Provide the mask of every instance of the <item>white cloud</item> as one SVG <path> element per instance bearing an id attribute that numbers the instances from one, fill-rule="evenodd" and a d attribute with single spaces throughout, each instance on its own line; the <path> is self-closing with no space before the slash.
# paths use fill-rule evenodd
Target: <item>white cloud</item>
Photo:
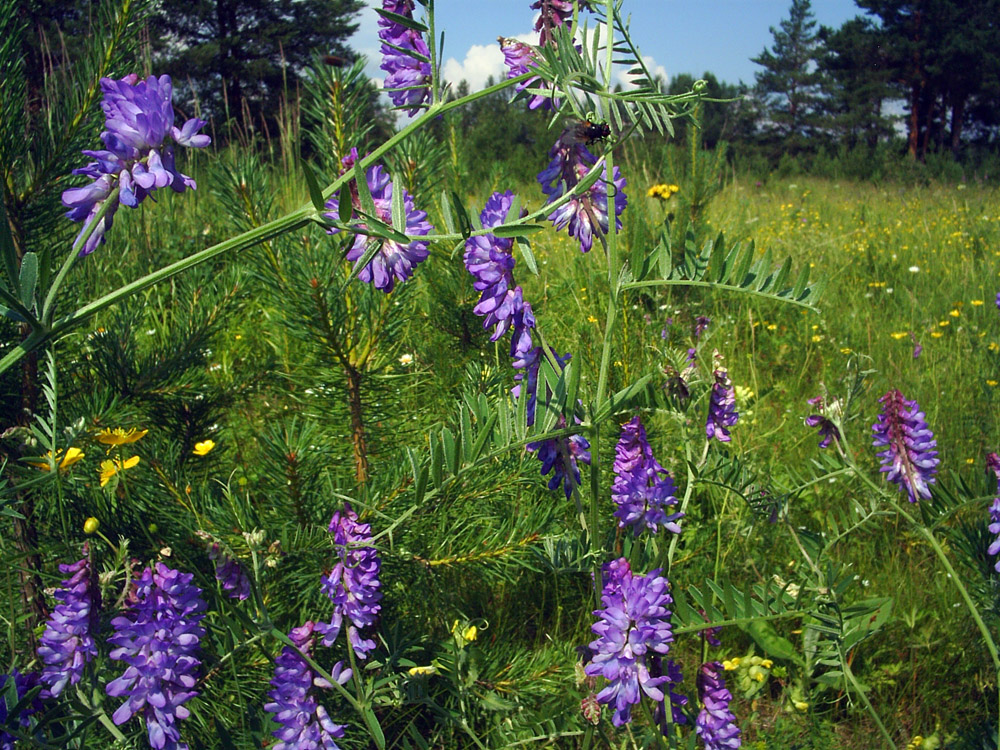
<path id="1" fill-rule="evenodd" d="M 658 78 L 665 84 L 668 82 L 669 78 L 666 68 L 662 65 L 658 64 L 651 55 L 643 55 L 642 59 L 654 80 Z M 622 84 L 623 88 L 628 89 L 635 88 L 634 79 L 640 76 L 630 76 L 628 69 L 623 66 L 616 70 L 616 81 Z"/>
<path id="2" fill-rule="evenodd" d="M 467 81 L 472 91 L 482 89 L 490 76 L 499 81 L 505 74 L 504 57 L 499 44 L 485 45 L 474 44 L 466 52 L 464 60 L 460 63 L 453 57 L 447 59 L 442 66 L 442 78 L 456 85 L 463 80 Z"/>

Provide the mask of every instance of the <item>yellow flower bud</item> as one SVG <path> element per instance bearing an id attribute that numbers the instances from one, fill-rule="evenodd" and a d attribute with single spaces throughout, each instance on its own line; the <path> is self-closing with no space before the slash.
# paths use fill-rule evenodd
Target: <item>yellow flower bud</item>
<path id="1" fill-rule="evenodd" d="M 422 676 L 437 674 L 437 668 L 433 666 L 416 666 L 408 670 L 408 674 L 412 676 Z"/>
<path id="2" fill-rule="evenodd" d="M 83 527 L 84 533 L 89 535 L 94 534 L 98 530 L 99 526 L 99 521 L 94 517 L 88 517 L 85 521 Z"/>

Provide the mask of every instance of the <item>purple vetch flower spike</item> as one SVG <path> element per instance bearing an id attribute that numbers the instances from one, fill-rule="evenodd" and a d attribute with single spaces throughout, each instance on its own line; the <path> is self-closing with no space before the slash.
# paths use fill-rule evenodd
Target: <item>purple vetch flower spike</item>
<path id="1" fill-rule="evenodd" d="M 571 497 L 573 489 L 581 484 L 579 462 L 590 465 L 591 457 L 589 450 L 590 444 L 581 434 L 567 436 L 530 443 L 526 446 L 529 452 L 535 452 L 542 465 L 540 473 L 543 477 L 553 472 L 547 487 L 552 491 L 562 484 L 567 499 Z M 565 417 L 560 416 L 556 426 L 560 428 L 566 427 Z"/>
<path id="2" fill-rule="evenodd" d="M 381 609 L 380 559 L 375 547 L 360 545 L 372 539 L 370 524 L 358 522 L 358 516 L 346 502 L 344 508 L 333 515 L 328 530 L 333 533 L 336 552 L 339 559 L 329 574 L 323 577 L 321 587 L 334 604 L 334 612 L 331 624 L 318 623 L 314 630 L 323 637 L 323 646 L 329 646 L 336 640 L 346 617 L 348 638 L 357 656 L 363 660 L 376 647 L 375 641 L 363 638 L 360 631 L 374 624 Z"/>
<path id="3" fill-rule="evenodd" d="M 484 328 L 496 327 L 490 339 L 495 341 L 502 337 L 512 325 L 516 316 L 521 314 L 525 305 L 521 288 L 515 286 L 512 271 L 516 262 L 512 255 L 513 239 L 496 237 L 490 234 L 470 237 L 466 242 L 465 265 L 475 280 L 474 288 L 482 293 L 480 300 L 474 309 L 475 314 L 485 317 Z M 481 215 L 483 229 L 489 229 L 504 223 L 507 219 L 513 200 L 513 193 L 508 191 L 504 193 L 494 192 L 487 201 Z"/>
<path id="4" fill-rule="evenodd" d="M 24 698 L 28 691 L 40 684 L 40 675 L 36 673 L 21 673 L 15 667 L 10 674 L 0 674 L 0 727 L 8 723 L 8 706 L 3 696 L 9 679 L 13 680 L 18 701 Z M 30 716 L 42 709 L 41 693 L 28 706 L 24 707 L 18 718 L 17 724 L 21 730 L 28 730 L 30 726 Z M 15 750 L 15 748 L 25 746 L 23 742 L 19 743 L 16 737 L 0 729 L 0 750 Z"/>
<path id="5" fill-rule="evenodd" d="M 990 545 L 987 552 L 989 556 L 996 557 L 1000 552 L 1000 455 L 992 452 L 987 455 L 986 460 L 987 468 L 993 472 L 998 483 L 997 494 L 989 509 L 990 519 L 990 523 L 988 529 L 990 533 L 996 535 L 994 540 Z M 998 559 L 993 568 L 1000 573 L 1000 559 Z"/>
<path id="6" fill-rule="evenodd" d="M 242 565 L 237 561 L 222 551 L 217 543 L 212 543 L 209 552 L 209 557 L 215 564 L 215 578 L 222 583 L 222 588 L 227 592 L 229 597 L 241 601 L 246 600 L 250 594 L 250 582 Z"/>
<path id="7" fill-rule="evenodd" d="M 705 750 L 733 750 L 741 746 L 740 731 L 735 722 L 735 717 L 729 707 L 732 697 L 721 674 L 723 668 L 720 662 L 715 661 L 702 664 L 696 679 L 700 702 L 704 704 L 695 721 L 696 734 L 704 741 Z"/>
<path id="8" fill-rule="evenodd" d="M 714 377 L 715 381 L 711 390 L 708 417 L 706 423 L 706 435 L 709 440 L 714 438 L 722 442 L 729 442 L 731 438 L 728 428 L 733 426 L 737 423 L 739 415 L 735 408 L 735 391 L 719 352 L 715 350 L 713 354 L 713 359 L 715 364 Z"/>
<path id="9" fill-rule="evenodd" d="M 705 332 L 711 323 L 711 318 L 704 316 L 696 316 L 693 326 L 693 338 L 697 341 L 704 332 Z"/>
<path id="10" fill-rule="evenodd" d="M 190 584 L 194 575 L 184 574 L 157 562 L 155 571 L 147 567 L 136 582 L 135 603 L 129 612 L 112 620 L 115 634 L 107 640 L 114 647 L 110 654 L 110 659 L 125 662 L 128 666 L 123 674 L 106 686 L 106 693 L 113 697 L 127 696 L 127 700 L 113 713 L 112 720 L 120 726 L 141 711 L 146 721 L 150 745 L 157 750 L 187 750 L 188 745 L 180 741 L 177 720 L 187 718 L 190 712 L 182 705 L 195 695 L 196 671 L 201 662 L 194 656 L 206 631 L 200 624 L 206 608 L 200 589 Z"/>
<path id="11" fill-rule="evenodd" d="M 65 215 L 74 221 L 85 222 L 84 229 L 97 216 L 106 200 L 112 200 L 100 222 L 79 249 L 80 257 L 89 254 L 104 241 L 119 203 L 134 208 L 154 191 L 168 186 L 176 192 L 197 188 L 195 181 L 177 170 L 171 141 L 186 147 L 203 148 L 211 142 L 210 136 L 197 133 L 206 123 L 198 118 L 188 119 L 180 129 L 174 125 L 175 115 L 172 103 L 172 82 L 168 75 L 141 80 L 133 73 L 118 81 L 102 77 L 100 84 L 104 95 L 101 106 L 105 115 L 105 129 L 100 136 L 105 146 L 104 150 L 83 150 L 83 154 L 96 160 L 86 166 L 73 170 L 73 174 L 87 176 L 94 181 L 89 185 L 64 191 L 61 202 L 70 209 Z M 116 186 L 120 189 L 116 198 L 110 198 Z M 80 245 L 82 230 L 73 247 Z"/>
<path id="12" fill-rule="evenodd" d="M 270 750 L 301 750 L 308 748 L 327 750 L 339 750 L 334 740 L 344 737 L 345 726 L 334 724 L 323 706 L 317 703 L 312 694 L 312 687 L 331 688 L 331 684 L 313 671 L 299 652 L 311 656 L 314 627 L 313 622 L 308 621 L 303 625 L 290 631 L 289 637 L 298 651 L 286 645 L 275 660 L 275 671 L 270 683 L 273 689 L 267 694 L 270 700 L 264 707 L 282 727 L 271 734 L 279 740 Z M 339 661 L 330 674 L 340 684 L 345 684 L 353 674 L 350 668 L 345 669 Z"/>
<path id="13" fill-rule="evenodd" d="M 609 184 L 606 165 L 601 177 L 588 189 L 557 208 L 548 217 L 558 230 L 568 228 L 569 235 L 579 239 L 581 252 L 589 252 L 592 247 L 595 234 L 602 238 L 609 230 Z M 537 176 L 543 191 L 548 197 L 548 203 L 554 202 L 573 189 L 597 160 L 576 135 L 576 126 L 569 126 L 559 137 L 550 152 L 550 165 Z M 613 172 L 614 206 L 616 228 L 620 229 L 622 225 L 619 217 L 627 206 L 626 181 L 621 175 L 619 168 L 615 167 Z"/>
<path id="14" fill-rule="evenodd" d="M 653 656 L 666 656 L 673 638 L 669 607 L 672 603 L 667 579 L 659 575 L 658 568 L 643 576 L 634 576 L 623 557 L 610 572 L 605 566 L 605 584 L 602 591 L 603 608 L 593 611 L 599 619 L 591 629 L 599 637 L 589 644 L 593 657 L 585 667 L 585 673 L 592 676 L 601 675 L 611 682 L 596 696 L 599 702 L 614 705 L 613 724 L 619 727 L 631 721 L 631 707 L 641 702 L 641 692 L 656 702 L 663 701 L 665 696 L 660 686 L 669 680 L 667 675 L 655 676 L 650 671 Z"/>
<path id="15" fill-rule="evenodd" d="M 615 476 L 612 489 L 612 498 L 617 506 L 613 516 L 619 519 L 619 528 L 631 527 L 636 537 L 645 529 L 656 533 L 660 524 L 673 533 L 680 533 L 679 519 L 683 517 L 684 513 L 675 513 L 668 515 L 665 509 L 677 504 L 676 491 L 672 477 L 655 459 L 640 418 L 636 416 L 622 427 L 621 436 L 616 448 L 613 470 Z"/>
<path id="16" fill-rule="evenodd" d="M 880 471 L 887 473 L 886 478 L 906 492 L 911 503 L 917 502 L 919 498 L 930 499 L 931 495 L 929 485 L 935 482 L 934 475 L 940 462 L 937 456 L 936 441 L 924 418 L 924 414 L 915 400 L 906 400 L 898 389 L 892 389 L 879 399 L 882 409 L 877 420 L 872 426 L 873 446 L 886 448 L 878 454 L 882 464 Z"/>
<path id="17" fill-rule="evenodd" d="M 41 674 L 42 681 L 48 686 L 44 697 L 58 697 L 68 685 L 75 685 L 81 680 L 84 668 L 98 654 L 94 638 L 100 601 L 100 591 L 89 559 L 89 545 L 84 544 L 84 558 L 75 563 L 60 565 L 60 572 L 70 575 L 53 595 L 60 603 L 54 609 L 47 623 L 38 648 L 39 658 L 46 664 Z"/>
<path id="18" fill-rule="evenodd" d="M 380 68 L 387 73 L 383 86 L 396 107 L 407 107 L 409 116 L 415 115 L 430 98 L 431 69 L 429 48 L 419 32 L 380 15 L 378 22 L 379 28 L 378 36 L 383 41 L 380 50 L 383 56 Z M 383 0 L 383 10 L 413 19 L 414 0 Z"/>
<path id="19" fill-rule="evenodd" d="M 819 448 L 827 448 L 834 440 L 839 443 L 841 435 L 836 425 L 831 419 L 832 415 L 839 415 L 841 409 L 839 400 L 836 399 L 827 403 L 821 394 L 806 401 L 817 408 L 817 413 L 807 416 L 804 421 L 806 426 L 819 428 L 820 441 Z"/>
<path id="20" fill-rule="evenodd" d="M 361 259 L 369 242 L 381 242 L 381 247 L 368 264 L 358 272 L 358 277 L 361 281 L 374 284 L 376 288 L 388 293 L 392 291 L 397 280 L 404 281 L 412 276 L 414 267 L 429 257 L 428 242 L 415 240 L 405 245 L 390 239 L 380 239 L 357 233 L 345 257 L 351 262 Z M 388 173 L 379 164 L 368 168 L 366 178 L 376 208 L 377 218 L 385 224 L 392 225 L 392 181 Z M 403 198 L 406 218 L 404 234 L 420 236 L 429 234 L 434 228 L 427 220 L 427 212 L 416 210 L 412 196 L 404 189 Z M 339 197 L 333 196 L 324 204 L 329 211 L 323 215 L 335 221 L 339 220 Z M 339 228 L 328 228 L 328 234 L 339 233 Z M 360 229 L 366 227 L 362 221 L 353 225 Z"/>

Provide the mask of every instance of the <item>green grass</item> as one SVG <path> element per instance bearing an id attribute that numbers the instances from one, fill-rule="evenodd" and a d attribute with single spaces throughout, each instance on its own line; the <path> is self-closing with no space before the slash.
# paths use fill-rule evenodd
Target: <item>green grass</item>
<path id="1" fill-rule="evenodd" d="M 342 369 L 319 333 L 309 331 L 312 277 L 332 295 L 345 279 L 337 242 L 313 228 L 151 290 L 124 315 L 110 311 L 58 349 L 67 358 L 63 423 L 82 416 L 89 427 L 135 425 L 150 428 L 128 495 L 103 496 L 95 485 L 99 449 L 82 438 L 88 452 L 59 508 L 77 529 L 87 515 L 99 515 L 109 536 L 121 532 L 149 553 L 168 543 L 194 561 L 192 530 L 205 528 L 238 542 L 236 531 L 260 526 L 288 552 L 282 568 L 299 587 L 293 595 L 284 580 L 270 592 L 283 627 L 325 610 L 313 583 L 327 549 L 318 528 L 336 507 L 335 491 L 371 500 L 368 516 L 376 530 L 407 507 L 408 469 L 402 448 L 425 449 L 430 430 L 451 420 L 456 399 L 469 389 L 493 393 L 512 385 L 506 344 L 491 345 L 470 309 L 476 298 L 453 247 L 438 247 L 410 284 L 387 300 L 353 284 L 343 325 L 354 352 L 377 343 L 365 366 L 365 408 L 372 473 L 371 490 L 357 488 Z M 724 187 L 710 205 L 698 233 L 752 241 L 827 281 L 819 313 L 748 297 L 694 289 L 627 293 L 619 321 L 610 387 L 618 390 L 646 372 L 661 373 L 670 348 L 686 349 L 694 315 L 713 319 L 700 348 L 706 363 L 714 347 L 724 354 L 740 396 L 741 419 L 729 450 L 751 462 L 757 488 L 787 486 L 812 470 L 818 436 L 801 422 L 824 385 L 833 397 L 844 393 L 850 366 L 871 371 L 858 417 L 848 426 L 858 462 L 875 470 L 869 435 L 881 394 L 894 387 L 920 403 L 939 442 L 942 486 L 954 492 L 960 480 L 985 497 L 993 491 L 984 474 L 983 454 L 998 447 L 1000 318 L 994 299 L 1000 284 L 1000 196 L 994 187 L 943 185 L 915 188 L 818 180 L 742 178 Z M 515 454 L 465 481 L 414 514 L 385 546 L 385 630 L 416 665 L 436 657 L 454 619 L 480 623 L 471 700 L 495 699 L 545 717 L 574 716 L 583 688 L 574 687 L 572 648 L 590 639 L 589 567 L 555 555 L 545 541 L 571 549 L 577 537 L 574 505 L 545 489 L 534 458 Z M 991 716 L 997 685 L 973 626 L 926 544 L 894 519 L 881 519 L 853 534 L 837 550 L 845 575 L 856 575 L 852 597 L 894 597 L 893 615 L 879 633 L 859 647 L 851 664 L 900 747 L 916 735 L 959 736 Z M 76 292 L 85 298 L 306 201 L 298 179 L 259 163 L 232 164 L 228 154 L 198 167 L 199 191 L 119 215 L 109 243 L 78 269 Z M 725 573 L 738 582 L 799 581 L 800 558 L 788 528 L 826 529 L 826 511 L 866 492 L 860 482 L 844 476 L 791 497 L 778 524 L 753 513 L 735 494 L 701 489 L 689 511 L 674 581 L 699 581 Z M 584 363 L 583 393 L 593 393 L 601 351 L 608 278 L 600 247 L 584 257 L 565 235 L 533 235 L 540 276 L 516 269 L 548 343 Z M 844 693 L 827 689 L 802 709 L 792 707 L 793 679 L 773 673 L 760 693 L 735 703 L 748 748 L 870 747 L 875 735 L 871 720 Z M 648 165 L 626 170 L 630 200 L 623 237 L 626 252 L 650 247 L 670 205 L 644 197 L 645 182 L 670 178 Z M 658 414 L 646 420 L 658 459 L 683 480 L 683 434 L 699 434 L 705 401 L 689 410 L 690 425 Z M 120 338 L 124 361 L 142 361 L 126 384 L 101 380 L 109 336 Z M 996 599 L 995 587 L 955 539 L 948 544 L 984 605 Z M 48 563 L 69 558 L 81 533 L 59 542 L 56 506 L 45 511 Z M 264 659 L 239 664 L 239 682 L 258 698 L 270 667 Z M 485 708 L 475 715 L 475 727 L 498 746 L 508 728 Z M 753 646 L 745 632 L 724 632 L 721 659 L 741 655 Z M 361 309 L 383 317 L 377 340 L 349 327 Z M 701 649 L 693 638 L 678 643 L 690 684 Z M 184 454 L 210 434 L 219 446 L 204 462 Z M 385 725 L 402 733 L 406 720 L 388 703 L 378 709 Z M 983 530 L 986 500 L 955 518 Z M 232 698 L 224 680 L 205 689 L 214 707 Z M 458 747 L 468 740 L 453 727 L 437 736 L 440 747 Z M 605 428 L 598 447 L 609 466 L 617 435 Z M 802 622 L 778 626 L 797 648 L 803 648 Z M 524 203 L 537 206 L 541 192 L 532 184 L 521 188 Z M 158 366 L 169 369 L 157 379 L 140 376 Z M 219 714 L 242 722 L 235 704 Z M 211 738 L 209 714 L 197 720 Z"/>

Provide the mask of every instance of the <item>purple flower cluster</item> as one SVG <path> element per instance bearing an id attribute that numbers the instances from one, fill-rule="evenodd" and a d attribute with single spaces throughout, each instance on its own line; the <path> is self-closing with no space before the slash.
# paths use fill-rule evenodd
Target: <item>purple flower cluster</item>
<path id="1" fill-rule="evenodd" d="M 167 139 L 188 147 L 202 148 L 210 143 L 209 136 L 196 132 L 207 123 L 197 118 L 188 119 L 180 129 L 174 126 L 175 115 L 172 103 L 172 81 L 167 75 L 140 80 L 134 73 L 120 80 L 102 78 L 100 83 L 104 96 L 101 106 L 105 114 L 105 130 L 101 135 L 105 150 L 86 150 L 82 153 L 97 160 L 84 167 L 73 170 L 73 174 L 84 175 L 94 180 L 89 185 L 63 191 L 61 202 L 70 209 L 65 215 L 74 221 L 83 221 L 85 229 L 97 215 L 107 200 L 112 200 L 99 223 L 79 251 L 80 256 L 86 256 L 104 241 L 119 203 L 134 208 L 155 190 L 169 186 L 177 192 L 196 188 L 195 180 L 177 171 L 173 148 Z M 117 184 L 119 191 L 116 197 L 110 197 Z M 80 244 L 81 231 L 73 247 Z"/>
<path id="2" fill-rule="evenodd" d="M 329 574 L 322 579 L 322 589 L 335 605 L 331 624 L 316 624 L 315 631 L 323 636 L 323 645 L 328 646 L 334 642 L 339 634 L 345 618 L 349 621 L 347 628 L 348 638 L 357 656 L 363 660 L 376 646 L 374 640 L 362 638 L 360 630 L 374 624 L 381 609 L 382 596 L 379 579 L 380 559 L 374 546 L 361 546 L 372 539 L 370 524 L 358 522 L 358 515 L 345 503 L 344 510 L 335 512 L 327 529 L 334 534 L 334 542 L 339 559 Z"/>
<path id="3" fill-rule="evenodd" d="M 680 533 L 681 529 L 677 521 L 685 515 L 681 513 L 667 514 L 665 508 L 677 504 L 676 491 L 672 477 L 655 459 L 639 416 L 623 425 L 619 442 L 616 447 L 613 471 L 615 476 L 612 489 L 612 498 L 617 506 L 613 516 L 619 519 L 619 528 L 631 527 L 635 536 L 639 535 L 644 528 L 656 533 L 660 524 L 673 533 Z"/>
<path id="4" fill-rule="evenodd" d="M 215 578 L 222 583 L 223 590 L 227 591 L 230 598 L 242 601 L 248 598 L 250 594 L 250 582 L 242 565 L 237 561 L 222 551 L 217 543 L 212 543 L 209 552 L 209 557 L 215 564 Z"/>
<path id="5" fill-rule="evenodd" d="M 571 497 L 573 489 L 581 485 L 581 477 L 579 467 L 580 462 L 587 464 L 591 463 L 590 445 L 586 438 L 579 434 L 566 436 L 530 443 L 526 446 L 529 452 L 535 452 L 542 465 L 540 473 L 546 477 L 551 471 L 553 475 L 548 482 L 548 489 L 553 490 L 562 484 L 567 499 Z M 557 429 L 566 427 L 565 418 L 560 416 L 556 425 Z"/>
<path id="6" fill-rule="evenodd" d="M 313 644 L 314 624 L 310 620 L 302 626 L 291 631 L 289 637 L 299 651 L 285 645 L 275 661 L 275 671 L 270 683 L 273 689 L 267 695 L 272 701 L 264 705 L 264 709 L 274 714 L 274 720 L 283 726 L 271 734 L 279 740 L 270 750 L 339 750 L 333 739 L 344 737 L 344 726 L 334 724 L 323 706 L 317 703 L 311 692 L 313 686 L 327 688 L 333 687 L 326 680 L 315 674 L 299 652 L 310 655 Z M 330 675 L 342 685 L 350 679 L 352 672 L 338 662 Z"/>
<path id="7" fill-rule="evenodd" d="M 833 405 L 826 403 L 823 396 L 817 396 L 806 401 L 817 408 L 817 413 L 810 415 L 804 420 L 806 425 L 810 427 L 818 427 L 820 437 L 819 448 L 827 448 L 833 440 L 840 441 L 840 434 L 837 427 L 828 415 Z"/>
<path id="8" fill-rule="evenodd" d="M 711 323 L 711 318 L 704 316 L 696 316 L 693 326 L 692 333 L 695 340 L 699 339 L 701 335 L 705 332 Z"/>
<path id="9" fill-rule="evenodd" d="M 611 682 L 596 696 L 599 702 L 614 705 L 613 724 L 620 727 L 631 720 L 631 706 L 638 704 L 641 698 L 640 690 L 653 700 L 659 702 L 665 699 L 660 686 L 669 680 L 668 676 L 653 676 L 650 670 L 652 656 L 666 656 L 673 638 L 668 606 L 672 603 L 667 579 L 659 575 L 658 568 L 643 576 L 634 576 L 626 560 L 622 558 L 604 567 L 603 608 L 593 612 L 600 620 L 592 626 L 592 631 L 599 636 L 589 644 L 593 657 L 585 667 L 585 673 L 592 676 L 601 675 Z"/>
<path id="10" fill-rule="evenodd" d="M 735 717 L 729 707 L 732 697 L 721 674 L 723 668 L 721 662 L 713 661 L 702 665 L 696 680 L 700 701 L 704 705 L 695 720 L 696 732 L 703 742 L 706 750 L 733 750 L 741 746 L 740 730 L 735 723 Z"/>
<path id="11" fill-rule="evenodd" d="M 514 78 L 529 72 L 535 65 L 535 47 L 513 38 L 500 37 L 498 40 L 504 57 L 504 61 L 508 68 L 507 78 Z M 528 105 L 529 109 L 536 109 L 540 107 L 550 109 L 558 107 L 558 100 L 541 93 L 536 93 L 531 98 Z M 515 90 L 520 92 L 529 87 L 547 88 L 547 83 L 541 82 L 537 75 L 516 85 Z"/>
<path id="12" fill-rule="evenodd" d="M 123 675 L 108 684 L 105 691 L 112 697 L 127 696 L 127 700 L 113 714 L 113 722 L 119 726 L 141 711 L 145 717 L 150 745 L 157 750 L 186 750 L 188 745 L 181 742 L 176 722 L 189 716 L 189 711 L 182 705 L 195 695 L 196 671 L 201 662 L 194 656 L 206 631 L 200 624 L 206 608 L 200 589 L 190 584 L 193 576 L 169 568 L 162 563 L 157 563 L 154 571 L 147 567 L 137 581 L 132 611 L 111 621 L 116 633 L 107 641 L 114 646 L 110 659 L 125 662 L 128 666 Z"/>
<path id="13" fill-rule="evenodd" d="M 38 655 L 45 665 L 40 678 L 48 687 L 48 695 L 59 696 L 68 685 L 75 685 L 81 680 L 84 667 L 98 654 L 94 638 L 100 601 L 100 594 L 85 544 L 84 551 L 85 557 L 76 563 L 60 565 L 60 572 L 69 575 L 54 596 L 61 603 L 56 606 L 47 623 L 38 648 Z"/>
<path id="14" fill-rule="evenodd" d="M 359 279 L 387 293 L 392 291 L 397 280 L 404 281 L 412 275 L 414 267 L 428 257 L 428 242 L 415 240 L 407 244 L 402 244 L 390 239 L 376 239 L 364 234 L 356 234 L 352 245 L 346 254 L 347 260 L 356 261 L 363 256 L 369 243 L 375 241 L 381 242 L 381 247 L 371 260 L 358 274 Z M 392 225 L 392 181 L 390 175 L 378 164 L 367 169 L 366 178 L 375 206 L 378 220 L 388 225 Z M 421 236 L 428 234 L 435 228 L 427 221 L 427 212 L 416 210 L 412 196 L 404 189 L 403 196 L 406 217 L 405 234 Z M 323 215 L 334 221 L 339 220 L 339 197 L 333 196 L 324 205 L 330 210 Z M 339 233 L 339 228 L 329 228 L 328 234 Z M 364 230 L 365 224 L 361 222 L 353 225 Z"/>
<path id="15" fill-rule="evenodd" d="M 735 408 L 735 391 L 727 371 L 722 362 L 722 358 L 717 349 L 713 355 L 715 364 L 714 377 L 715 381 L 711 389 L 709 411 L 706 423 L 706 435 L 709 440 L 714 438 L 722 442 L 729 442 L 731 438 L 728 428 L 733 426 L 737 423 L 739 415 Z"/>
<path id="16" fill-rule="evenodd" d="M 608 188 L 609 184 L 606 165 L 601 177 L 589 188 L 555 209 L 549 217 L 558 231 L 567 227 L 569 234 L 579 240 L 581 251 L 586 254 L 592 247 L 595 233 L 601 238 L 609 231 Z M 571 126 L 562 133 L 550 151 L 550 165 L 537 176 L 543 191 L 548 197 L 547 203 L 552 203 L 572 191 L 597 160 L 576 134 L 576 126 Z M 626 181 L 621 175 L 619 168 L 615 167 L 613 172 L 614 206 L 616 228 L 621 228 L 620 216 L 627 204 L 627 198 L 624 192 Z"/>
<path id="17" fill-rule="evenodd" d="M 429 48 L 419 32 L 380 15 L 378 22 L 380 28 L 378 34 L 382 42 L 380 50 L 383 58 L 380 68 L 387 73 L 383 84 L 395 106 L 407 108 L 411 118 L 430 97 L 431 66 Z M 383 10 L 412 19 L 414 6 L 413 0 L 383 0 Z"/>
<path id="18" fill-rule="evenodd" d="M 872 426 L 873 446 L 886 448 L 877 455 L 882 461 L 880 471 L 887 473 L 886 479 L 906 491 L 910 502 L 915 503 L 919 498 L 930 499 L 931 495 L 929 485 L 936 481 L 934 475 L 940 462 L 937 456 L 935 439 L 925 420 L 924 414 L 915 400 L 906 400 L 898 389 L 892 389 L 879 399 L 883 409 Z"/>
<path id="19" fill-rule="evenodd" d="M 8 723 L 8 706 L 3 696 L 9 679 L 13 680 L 18 701 L 22 700 L 29 690 L 37 686 L 41 680 L 38 673 L 21 674 L 17 669 L 12 669 L 11 674 L 0 674 L 0 727 Z M 17 722 L 20 729 L 27 731 L 30 727 L 30 716 L 40 710 L 42 706 L 39 695 L 31 703 L 22 710 Z M 0 750 L 13 750 L 18 746 L 25 747 L 23 742 L 18 745 L 17 738 L 9 733 L 0 729 Z"/>
<path id="20" fill-rule="evenodd" d="M 996 535 L 994 540 L 990 545 L 988 549 L 988 555 L 994 557 L 1000 554 L 1000 456 L 996 453 L 989 453 L 986 458 L 987 468 L 993 471 L 998 483 L 997 494 L 989 508 L 990 522 L 988 529 L 990 533 Z M 997 572 L 1000 572 L 1000 559 L 998 559 L 994 567 Z"/>
<path id="21" fill-rule="evenodd" d="M 495 342 L 513 327 L 511 354 L 516 359 L 531 348 L 530 330 L 535 323 L 530 304 L 524 301 L 521 286 L 515 286 L 512 272 L 516 262 L 512 254 L 513 238 L 496 238 L 493 234 L 471 236 L 466 242 L 464 261 L 467 269 L 474 278 L 474 288 L 482 293 L 480 300 L 474 309 L 475 314 L 485 317 L 484 328 L 495 327 L 490 339 Z M 504 224 L 507 220 L 514 196 L 512 192 L 508 191 L 504 193 L 494 192 L 487 201 L 481 215 L 482 228 L 488 229 Z"/>

